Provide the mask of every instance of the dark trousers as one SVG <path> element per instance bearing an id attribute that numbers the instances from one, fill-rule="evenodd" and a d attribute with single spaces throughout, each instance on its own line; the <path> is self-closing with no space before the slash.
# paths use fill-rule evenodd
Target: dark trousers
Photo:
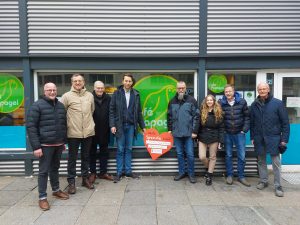
<path id="1" fill-rule="evenodd" d="M 100 170 L 100 174 L 104 174 L 107 173 L 107 165 L 109 154 L 107 145 L 103 145 L 98 141 L 96 136 L 94 136 L 92 140 L 92 143 L 90 151 L 90 172 L 92 173 L 96 173 L 96 169 L 97 153 L 97 148 L 99 144 L 100 150 L 99 154 Z"/>
<path id="2" fill-rule="evenodd" d="M 88 177 L 89 169 L 89 152 L 91 145 L 92 141 L 92 137 L 88 137 L 86 138 L 68 138 L 68 142 L 69 152 L 68 157 L 69 155 L 68 164 L 68 178 L 67 178 L 69 183 L 75 183 L 76 171 L 76 162 L 78 155 L 78 150 L 80 145 L 81 149 L 80 151 L 81 155 L 81 173 L 82 177 Z"/>
<path id="3" fill-rule="evenodd" d="M 42 149 L 43 155 L 39 160 L 39 167 L 38 184 L 39 198 L 42 199 L 47 198 L 47 194 L 46 192 L 47 188 L 48 176 L 49 173 L 51 187 L 52 187 L 53 192 L 55 192 L 59 190 L 59 172 L 58 172 L 60 165 L 60 161 L 62 152 L 64 149 L 64 145 L 60 145 L 62 146 L 43 146 Z"/>

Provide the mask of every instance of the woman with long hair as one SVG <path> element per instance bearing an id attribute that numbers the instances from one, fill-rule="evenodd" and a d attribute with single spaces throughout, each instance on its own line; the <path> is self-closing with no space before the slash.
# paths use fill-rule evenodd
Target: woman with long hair
<path id="1" fill-rule="evenodd" d="M 224 126 L 223 121 L 223 112 L 221 107 L 219 103 L 218 103 L 213 95 L 209 94 L 205 98 L 202 102 L 200 109 L 200 123 L 198 135 L 199 145 L 199 157 L 202 162 L 208 171 L 205 175 L 206 181 L 206 185 L 212 185 L 212 178 L 216 162 L 216 157 L 217 151 L 223 141 Z M 209 158 L 206 157 L 206 152 L 208 148 L 209 152 Z"/>

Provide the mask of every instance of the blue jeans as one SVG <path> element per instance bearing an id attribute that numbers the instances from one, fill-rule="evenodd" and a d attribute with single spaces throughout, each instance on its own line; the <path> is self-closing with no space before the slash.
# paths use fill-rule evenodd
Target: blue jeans
<path id="1" fill-rule="evenodd" d="M 236 147 L 236 148 L 238 160 L 237 166 L 238 176 L 240 179 L 246 177 L 244 176 L 245 160 L 245 146 L 246 138 L 244 133 L 232 134 L 225 133 L 224 136 L 224 142 L 226 155 L 225 158 L 226 166 L 227 176 L 233 176 L 233 165 L 232 161 L 233 143 Z"/>
<path id="2" fill-rule="evenodd" d="M 178 162 L 179 175 L 185 174 L 185 157 L 186 155 L 187 161 L 187 171 L 189 176 L 194 176 L 194 153 L 193 142 L 192 137 L 174 137 L 174 143 L 176 147 Z"/>
<path id="3" fill-rule="evenodd" d="M 117 167 L 117 175 L 122 175 L 123 169 L 125 163 L 125 174 L 129 174 L 132 173 L 131 163 L 132 155 L 132 147 L 134 135 L 134 125 L 128 124 L 123 124 L 123 131 L 121 136 L 117 138 L 116 137 L 117 147 L 117 153 L 116 157 Z"/>

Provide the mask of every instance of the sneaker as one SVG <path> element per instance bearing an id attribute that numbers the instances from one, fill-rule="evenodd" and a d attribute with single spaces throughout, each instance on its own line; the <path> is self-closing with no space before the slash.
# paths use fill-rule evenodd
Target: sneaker
<path id="1" fill-rule="evenodd" d="M 174 177 L 174 181 L 178 181 L 186 177 L 186 174 L 179 174 Z"/>
<path id="2" fill-rule="evenodd" d="M 135 179 L 139 179 L 140 178 L 139 175 L 132 173 L 128 173 L 130 174 L 125 174 L 125 177 L 129 177 Z"/>
<path id="3" fill-rule="evenodd" d="M 245 186 L 248 187 L 252 186 L 251 185 L 245 178 L 239 178 L 238 181 L 239 182 Z"/>
<path id="4" fill-rule="evenodd" d="M 266 182 L 259 182 L 256 187 L 257 189 L 262 190 L 267 187 L 268 187 L 268 183 Z"/>
<path id="5" fill-rule="evenodd" d="M 233 180 L 232 176 L 228 176 L 226 179 L 226 184 L 231 185 L 233 184 Z"/>
<path id="6" fill-rule="evenodd" d="M 56 198 L 61 200 L 65 200 L 69 199 L 69 195 L 67 193 L 60 190 L 59 191 L 53 192 L 52 195 Z"/>
<path id="7" fill-rule="evenodd" d="M 41 210 L 45 211 L 50 209 L 49 203 L 48 203 L 47 199 L 41 199 L 43 200 L 39 200 L 39 206 Z"/>
<path id="8" fill-rule="evenodd" d="M 116 175 L 115 177 L 114 175 L 114 180 L 113 181 L 114 183 L 118 183 L 120 181 L 121 177 L 120 175 Z"/>
<path id="9" fill-rule="evenodd" d="M 196 183 L 196 179 L 195 176 L 189 176 L 189 179 L 190 183 Z"/>
<path id="10" fill-rule="evenodd" d="M 284 194 L 283 190 L 281 186 L 277 187 L 275 189 L 275 196 L 279 197 L 283 197 L 284 195 Z"/>

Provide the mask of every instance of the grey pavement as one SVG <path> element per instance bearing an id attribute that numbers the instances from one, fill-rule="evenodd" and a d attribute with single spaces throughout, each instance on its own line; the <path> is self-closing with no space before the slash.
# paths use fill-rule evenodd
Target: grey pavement
<path id="1" fill-rule="evenodd" d="M 283 187 L 285 192 L 285 197 L 281 198 L 275 197 L 272 185 L 261 191 L 256 189 L 258 178 L 254 177 L 248 178 L 252 186 L 245 187 L 235 180 L 233 185 L 226 185 L 223 177 L 214 178 L 212 186 L 206 186 L 203 177 L 197 177 L 197 184 L 190 184 L 187 178 L 180 181 L 175 182 L 171 176 L 143 176 L 138 180 L 124 178 L 118 183 L 97 179 L 95 190 L 89 190 L 80 186 L 81 179 L 77 178 L 77 193 L 65 201 L 52 198 L 50 185 L 48 183 L 48 200 L 51 206 L 49 211 L 41 211 L 38 206 L 37 177 L 0 177 L 0 225 L 7 225 L 83 225 L 108 225 L 112 224 L 125 225 L 169 225 L 226 224 L 230 225 L 241 224 L 248 225 L 252 224 L 259 225 L 281 224 L 285 225 L 292 224 L 300 224 L 300 184 L 291 184 L 282 180 Z M 61 189 L 67 188 L 66 177 L 60 177 Z M 270 185 L 274 179 L 270 177 Z"/>

